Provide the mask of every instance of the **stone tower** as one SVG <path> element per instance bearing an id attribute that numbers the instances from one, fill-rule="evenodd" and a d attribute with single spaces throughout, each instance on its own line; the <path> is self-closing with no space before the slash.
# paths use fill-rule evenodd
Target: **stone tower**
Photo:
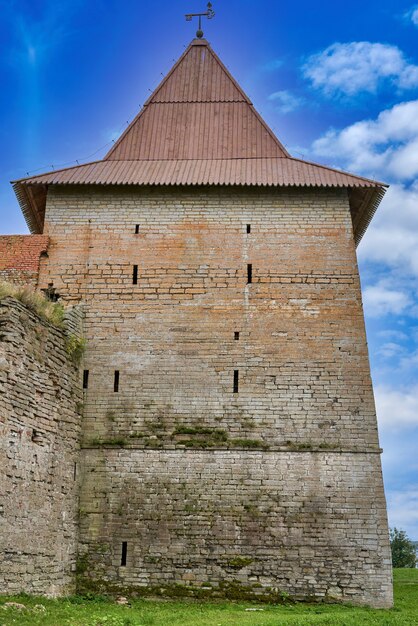
<path id="1" fill-rule="evenodd" d="M 260 117 L 250 101 L 205 40 L 194 40 L 103 160 L 14 182 L 15 190 L 32 233 L 49 237 L 48 253 L 41 258 L 38 288 L 52 287 L 66 305 L 83 303 L 86 349 L 80 375 L 84 400 L 77 478 L 79 487 L 78 584 L 81 589 L 275 599 L 284 591 L 296 598 L 332 599 L 384 607 L 392 604 L 391 563 L 376 419 L 355 250 L 386 189 L 381 183 L 292 158 Z"/>

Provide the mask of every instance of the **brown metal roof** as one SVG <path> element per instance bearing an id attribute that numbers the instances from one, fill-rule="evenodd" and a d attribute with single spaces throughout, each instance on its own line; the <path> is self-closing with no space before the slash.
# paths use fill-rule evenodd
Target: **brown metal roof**
<path id="1" fill-rule="evenodd" d="M 211 48 L 207 41 L 195 39 L 149 99 L 147 104 L 151 103 L 184 102 L 245 102 L 252 104 L 241 88 Z"/>
<path id="2" fill-rule="evenodd" d="M 239 185 L 262 186 L 335 187 L 351 188 L 360 187 L 364 188 L 375 187 L 377 182 L 297 159 L 280 158 L 212 159 L 190 160 L 116 160 L 101 161 L 47 173 L 24 179 L 26 185 L 45 184 L 87 184 L 110 185 Z"/>
<path id="3" fill-rule="evenodd" d="M 123 185 L 227 185 L 285 187 L 339 187 L 348 188 L 356 239 L 360 239 L 385 191 L 384 184 L 312 163 L 293 159 L 256 111 L 249 99 L 205 40 L 194 40 L 145 104 L 142 110 L 124 132 L 103 160 L 58 171 L 51 172 L 15 181 L 14 188 L 31 231 L 35 233 L 42 233 L 48 185 L 63 184 Z"/>
<path id="4" fill-rule="evenodd" d="M 286 150 L 255 110 L 250 101 L 205 40 L 194 40 L 167 76 L 145 104 L 143 109 L 129 126 L 106 156 L 104 160 L 209 159 L 255 158 L 289 156 Z"/>
<path id="5" fill-rule="evenodd" d="M 272 137 L 270 132 L 259 120 L 251 106 L 244 102 L 224 102 L 188 103 L 161 103 L 148 105 L 141 116 L 129 128 L 121 142 L 117 144 L 105 160 L 154 160 L 167 159 L 171 160 L 220 159 L 238 159 L 285 156 L 282 148 Z"/>

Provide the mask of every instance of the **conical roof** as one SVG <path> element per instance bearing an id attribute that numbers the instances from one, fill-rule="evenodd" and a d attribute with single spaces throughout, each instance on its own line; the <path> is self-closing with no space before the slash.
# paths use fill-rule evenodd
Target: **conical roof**
<path id="1" fill-rule="evenodd" d="M 103 160 L 200 160 L 266 158 L 275 158 L 289 156 L 282 145 L 255 110 L 251 102 L 230 74 L 206 40 L 195 39 L 189 46 L 183 55 L 145 104 L 143 109 Z"/>
<path id="2" fill-rule="evenodd" d="M 14 187 L 31 232 L 42 232 L 47 190 L 49 185 L 87 184 L 92 185 L 147 185 L 184 186 L 193 185 L 295 187 L 337 187 L 348 188 L 356 240 L 360 240 L 385 191 L 385 184 L 292 158 L 255 109 L 250 100 L 206 41 L 195 39 L 147 101 L 140 112 L 102 160 L 15 181 Z"/>

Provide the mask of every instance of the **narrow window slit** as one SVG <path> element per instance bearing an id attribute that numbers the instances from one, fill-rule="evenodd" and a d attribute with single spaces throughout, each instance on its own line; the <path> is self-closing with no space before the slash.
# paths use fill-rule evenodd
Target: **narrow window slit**
<path id="1" fill-rule="evenodd" d="M 134 265 L 133 268 L 133 283 L 135 286 L 138 282 L 138 265 Z"/>
<path id="2" fill-rule="evenodd" d="M 233 387 L 233 393 L 238 393 L 239 387 L 239 372 L 238 370 L 234 370 Z"/>
<path id="3" fill-rule="evenodd" d="M 127 564 L 127 549 L 128 545 L 126 541 L 125 541 L 123 542 L 122 542 L 121 561 L 121 566 L 125 567 Z"/>
<path id="4" fill-rule="evenodd" d="M 31 441 L 35 443 L 39 443 L 41 440 L 41 436 L 40 432 L 35 429 L 32 429 L 32 432 Z"/>
<path id="5" fill-rule="evenodd" d="M 120 373 L 117 369 L 114 373 L 114 391 L 116 394 L 119 390 L 119 385 Z"/>
<path id="6" fill-rule="evenodd" d="M 234 340 L 237 340 L 235 341 L 239 340 L 240 336 L 240 333 L 239 332 L 235 332 L 234 335 Z"/>
<path id="7" fill-rule="evenodd" d="M 75 482 L 77 478 L 77 464 L 75 461 L 74 465 L 74 469 L 73 478 Z"/>
<path id="8" fill-rule="evenodd" d="M 84 370 L 83 373 L 83 389 L 88 389 L 89 374 L 89 370 Z"/>
<path id="9" fill-rule="evenodd" d="M 139 225 L 138 223 L 135 227 L 135 234 L 139 234 Z"/>
<path id="10" fill-rule="evenodd" d="M 251 232 L 251 224 L 247 224 L 246 229 L 247 234 L 250 234 Z"/>
<path id="11" fill-rule="evenodd" d="M 252 283 L 252 264 L 248 264 L 247 267 L 247 283 L 250 284 Z"/>

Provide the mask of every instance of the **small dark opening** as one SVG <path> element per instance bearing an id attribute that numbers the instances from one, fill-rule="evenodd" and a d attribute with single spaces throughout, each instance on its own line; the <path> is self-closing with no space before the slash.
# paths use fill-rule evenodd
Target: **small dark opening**
<path id="1" fill-rule="evenodd" d="M 234 340 L 239 340 L 240 336 L 240 333 L 239 332 L 235 332 L 234 335 Z"/>
<path id="2" fill-rule="evenodd" d="M 239 385 L 239 372 L 238 370 L 234 370 L 233 389 L 233 393 L 238 393 Z"/>
<path id="3" fill-rule="evenodd" d="M 122 543 L 121 562 L 121 566 L 125 567 L 127 564 L 127 542 L 125 541 L 123 542 Z"/>
<path id="4" fill-rule="evenodd" d="M 36 429 L 32 429 L 31 441 L 37 443 L 41 440 L 40 434 Z"/>
<path id="5" fill-rule="evenodd" d="M 138 282 L 138 265 L 134 265 L 133 268 L 133 283 L 135 286 Z"/>
<path id="6" fill-rule="evenodd" d="M 114 392 L 118 392 L 119 390 L 119 386 L 120 372 L 116 370 L 114 373 Z"/>
<path id="7" fill-rule="evenodd" d="M 139 234 L 139 225 L 138 223 L 135 227 L 135 234 Z"/>
<path id="8" fill-rule="evenodd" d="M 54 289 L 53 283 L 49 283 L 47 288 L 45 289 L 41 289 L 41 290 L 44 294 L 46 298 L 47 299 L 52 302 L 56 302 L 60 299 L 60 294 L 57 293 L 55 287 Z"/>
<path id="9" fill-rule="evenodd" d="M 251 224 L 247 224 L 246 229 L 247 234 L 250 234 L 251 232 Z"/>
<path id="10" fill-rule="evenodd" d="M 89 374 L 89 370 L 84 370 L 83 373 L 83 389 L 87 389 L 88 388 Z"/>
<path id="11" fill-rule="evenodd" d="M 247 267 L 247 283 L 250 284 L 252 283 L 252 264 L 248 264 Z"/>
<path id="12" fill-rule="evenodd" d="M 73 476 L 74 482 L 77 478 L 77 464 L 75 461 L 74 466 L 74 472 Z"/>

